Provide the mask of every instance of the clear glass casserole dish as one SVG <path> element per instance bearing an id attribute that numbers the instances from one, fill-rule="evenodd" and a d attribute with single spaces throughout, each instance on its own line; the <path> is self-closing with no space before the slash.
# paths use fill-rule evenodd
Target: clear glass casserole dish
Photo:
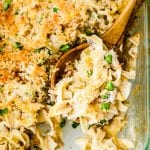
<path id="1" fill-rule="evenodd" d="M 134 81 L 132 90 L 129 98 L 130 106 L 128 112 L 127 119 L 128 117 L 128 122 L 125 128 L 120 135 L 122 137 L 128 138 L 132 140 L 133 141 L 135 146 L 134 150 L 150 150 L 150 98 L 150 92 L 149 94 L 150 82 L 149 76 L 150 70 L 150 64 L 149 60 L 150 54 L 150 36 L 149 32 L 150 26 L 150 11 L 147 9 L 150 9 L 150 1 L 148 0 L 147 0 L 140 9 L 137 14 L 137 18 L 133 24 L 133 27 L 131 27 L 131 31 L 133 34 L 137 32 L 139 32 L 141 36 L 140 44 L 139 48 L 139 52 L 137 60 L 137 73 L 136 80 Z M 66 127 L 64 129 L 64 141 L 65 145 L 63 149 L 64 150 L 79 150 L 80 148 L 75 144 L 74 140 L 82 135 L 81 132 L 80 128 L 75 129 L 75 130 L 70 127 L 72 126 L 68 123 Z"/>
<path id="2" fill-rule="evenodd" d="M 149 117 L 150 109 L 150 102 L 149 97 L 150 99 L 149 89 L 150 85 L 149 76 L 150 63 L 149 61 L 150 53 L 149 49 L 150 44 L 149 29 L 150 29 L 149 25 L 149 21 L 148 17 L 150 17 L 148 8 L 150 8 L 148 1 L 143 4 L 143 6 L 137 14 L 138 18 L 136 22 L 134 27 L 133 32 L 140 32 L 141 36 L 138 58 L 137 59 L 137 75 L 131 94 L 129 98 L 130 104 L 128 115 L 128 124 L 124 132 L 124 136 L 129 137 L 135 141 L 135 150 L 150 150 L 150 126 L 149 122 L 150 116 Z"/>

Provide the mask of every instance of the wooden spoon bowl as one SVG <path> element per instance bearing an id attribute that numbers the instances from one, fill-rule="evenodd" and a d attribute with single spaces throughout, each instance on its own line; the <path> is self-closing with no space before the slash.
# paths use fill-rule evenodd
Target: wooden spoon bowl
<path id="1" fill-rule="evenodd" d="M 83 50 L 89 46 L 89 44 L 87 43 L 83 43 L 85 44 L 82 44 L 72 49 L 63 55 L 62 55 L 58 61 L 55 66 L 55 68 L 59 68 L 52 74 L 51 81 L 51 87 L 54 87 L 56 83 L 57 79 L 58 78 L 59 78 L 61 74 L 62 74 L 66 65 L 66 61 L 67 62 L 71 60 L 74 60 L 75 59 L 77 55 L 79 55 L 82 51 Z"/>
<path id="2" fill-rule="evenodd" d="M 120 37 L 125 37 L 121 35 L 123 34 L 128 23 L 128 22 L 131 23 L 134 17 L 132 16 L 130 20 L 130 22 L 129 19 L 130 18 L 132 11 L 133 11 L 133 16 L 138 10 L 142 4 L 143 0 L 140 0 L 140 2 L 136 0 L 128 0 L 128 2 L 124 8 L 122 12 L 117 20 L 107 32 L 102 35 L 102 38 L 104 42 L 109 48 L 113 46 L 117 45 L 117 43 L 122 43 L 118 41 L 120 40 L 121 42 L 123 38 Z M 78 55 L 86 48 L 90 45 L 88 43 L 84 43 L 70 50 L 61 57 L 58 61 L 55 66 L 56 71 L 52 74 L 51 79 L 51 87 L 53 88 L 57 82 L 57 80 L 61 75 L 63 72 L 66 65 L 66 61 L 67 62 L 71 60 L 74 60 L 76 57 Z M 136 4 L 137 1 L 137 6 L 135 7 Z"/>

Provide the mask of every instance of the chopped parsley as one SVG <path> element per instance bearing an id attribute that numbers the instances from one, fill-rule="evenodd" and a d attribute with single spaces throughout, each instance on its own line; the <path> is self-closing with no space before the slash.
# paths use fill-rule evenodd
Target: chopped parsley
<path id="1" fill-rule="evenodd" d="M 55 105 L 55 101 L 50 101 L 52 102 L 48 103 L 48 105 L 53 106 Z"/>
<path id="2" fill-rule="evenodd" d="M 1 48 L 0 46 L 0 53 L 4 52 L 3 51 L 3 50 L 7 44 L 5 43 L 4 42 Z"/>
<path id="3" fill-rule="evenodd" d="M 61 51 L 65 53 L 66 52 L 71 48 L 69 44 L 64 44 L 66 45 L 62 45 L 60 48 Z"/>
<path id="4" fill-rule="evenodd" d="M 108 120 L 104 119 L 101 120 L 97 123 L 95 123 L 88 125 L 88 129 L 89 129 L 94 126 L 98 126 L 102 127 L 108 124 L 110 122 Z"/>
<path id="5" fill-rule="evenodd" d="M 0 85 L 0 91 L 1 93 L 3 89 L 3 85 Z"/>
<path id="6" fill-rule="evenodd" d="M 106 89 L 110 91 L 113 91 L 115 88 L 114 83 L 113 85 L 112 81 L 109 81 L 106 86 Z"/>
<path id="7" fill-rule="evenodd" d="M 73 121 L 72 126 L 74 128 L 76 128 L 81 124 Z"/>
<path id="8" fill-rule="evenodd" d="M 19 14 L 19 10 L 18 9 L 15 11 L 15 15 L 18 15 Z"/>
<path id="9" fill-rule="evenodd" d="M 88 129 L 89 129 L 97 124 L 95 122 L 94 124 L 90 124 L 88 125 Z"/>
<path id="10" fill-rule="evenodd" d="M 44 59 L 42 59 L 38 61 L 38 66 L 40 66 L 45 65 L 47 61 Z"/>
<path id="11" fill-rule="evenodd" d="M 57 13 L 59 9 L 57 7 L 53 7 L 53 12 Z"/>
<path id="12" fill-rule="evenodd" d="M 89 36 L 93 34 L 92 31 L 91 32 L 88 28 L 85 32 L 87 36 Z"/>
<path id="13" fill-rule="evenodd" d="M 3 115 L 8 113 L 8 108 L 3 108 L 5 109 L 0 109 L 0 116 L 4 116 Z"/>
<path id="14" fill-rule="evenodd" d="M 12 0 L 4 0 L 3 3 L 3 8 L 6 12 L 8 10 L 12 2 Z"/>
<path id="15" fill-rule="evenodd" d="M 60 127 L 63 128 L 66 124 L 66 118 L 62 118 L 62 121 L 60 123 Z"/>
<path id="16" fill-rule="evenodd" d="M 88 70 L 87 72 L 87 76 L 90 77 L 92 76 L 93 72 L 92 70 Z"/>
<path id="17" fill-rule="evenodd" d="M 52 50 L 48 49 L 48 54 L 51 55 L 52 55 Z"/>
<path id="18" fill-rule="evenodd" d="M 39 54 L 41 51 L 47 52 L 48 55 L 51 55 L 52 53 L 52 52 L 49 48 L 45 47 L 41 47 L 36 49 L 32 52 Z"/>
<path id="19" fill-rule="evenodd" d="M 99 121 L 98 124 L 98 125 L 103 127 L 104 125 L 108 124 L 108 120 L 104 119 L 103 119 Z"/>
<path id="20" fill-rule="evenodd" d="M 39 49 L 35 49 L 34 52 L 36 53 L 40 53 L 42 49 L 43 48 L 37 48 Z"/>
<path id="21" fill-rule="evenodd" d="M 110 103 L 105 102 L 101 104 L 100 107 L 103 111 L 106 111 L 110 109 Z"/>
<path id="22" fill-rule="evenodd" d="M 3 46 L 4 47 L 8 44 L 4 43 Z"/>
<path id="23" fill-rule="evenodd" d="M 108 64 L 112 64 L 112 55 L 110 54 L 106 55 L 105 56 L 104 58 Z"/>
<path id="24" fill-rule="evenodd" d="M 108 92 L 107 92 L 104 94 L 99 96 L 103 99 L 108 99 L 110 97 L 110 93 Z"/>
<path id="25" fill-rule="evenodd" d="M 3 48 L 0 48 L 0 54 L 3 50 Z"/>
<path id="26" fill-rule="evenodd" d="M 43 91 L 48 91 L 49 89 L 49 87 L 47 86 L 45 86 L 40 89 Z"/>
<path id="27" fill-rule="evenodd" d="M 16 49 L 22 50 L 23 48 L 23 47 L 20 42 L 15 42 L 14 47 Z"/>

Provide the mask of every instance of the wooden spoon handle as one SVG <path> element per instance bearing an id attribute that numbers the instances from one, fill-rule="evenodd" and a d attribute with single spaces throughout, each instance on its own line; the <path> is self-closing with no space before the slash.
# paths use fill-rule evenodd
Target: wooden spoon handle
<path id="1" fill-rule="evenodd" d="M 108 31 L 105 31 L 107 32 L 103 34 L 102 38 L 106 44 L 107 43 L 109 45 L 116 45 L 121 36 L 125 29 L 131 14 L 134 8 L 137 1 L 138 0 L 128 0 L 128 4 L 127 5 L 123 10 L 119 17 L 116 21 Z"/>

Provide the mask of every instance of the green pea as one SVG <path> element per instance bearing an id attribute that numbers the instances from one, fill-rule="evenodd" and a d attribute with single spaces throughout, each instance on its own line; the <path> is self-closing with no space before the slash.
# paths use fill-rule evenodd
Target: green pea
<path id="1" fill-rule="evenodd" d="M 8 10 L 12 2 L 12 0 L 4 0 L 3 3 L 3 8 L 6 12 Z"/>
<path id="2" fill-rule="evenodd" d="M 104 58 L 108 64 L 112 64 L 112 55 L 110 54 L 106 55 L 105 56 Z"/>
<path id="3" fill-rule="evenodd" d="M 101 109 L 105 111 L 110 109 L 110 103 L 107 103 L 105 102 L 101 104 L 100 107 Z"/>
<path id="4" fill-rule="evenodd" d="M 65 44 L 67 45 L 62 45 L 60 49 L 62 52 L 66 52 L 71 48 L 69 44 Z"/>
<path id="5" fill-rule="evenodd" d="M 113 85 L 112 81 L 109 81 L 106 86 L 106 89 L 110 91 L 113 91 L 115 88 L 114 83 Z"/>
<path id="6" fill-rule="evenodd" d="M 57 7 L 53 7 L 53 12 L 57 13 L 59 9 Z"/>
<path id="7" fill-rule="evenodd" d="M 3 108 L 5 109 L 0 109 L 0 116 L 4 116 L 3 115 L 8 113 L 8 108 Z"/>

